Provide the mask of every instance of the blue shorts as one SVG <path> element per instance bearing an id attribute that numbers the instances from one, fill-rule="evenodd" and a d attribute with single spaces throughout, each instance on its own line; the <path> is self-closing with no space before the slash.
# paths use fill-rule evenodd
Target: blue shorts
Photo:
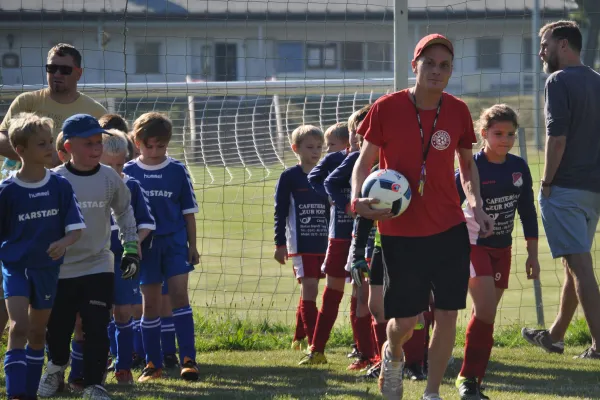
<path id="1" fill-rule="evenodd" d="M 113 304 L 119 306 L 124 305 L 141 304 L 141 293 L 139 289 L 139 274 L 132 279 L 124 279 L 121 277 L 122 273 L 120 269 L 120 262 L 123 254 L 115 254 L 114 279 L 114 295 Z"/>
<path id="2" fill-rule="evenodd" d="M 2 270 L 4 297 L 5 299 L 11 297 L 20 296 L 29 298 L 32 308 L 39 310 L 52 309 L 56 296 L 60 267 L 25 269 L 6 268 L 3 265 Z"/>
<path id="3" fill-rule="evenodd" d="M 140 278 L 140 285 L 161 283 L 174 276 L 188 273 L 194 270 L 193 266 L 187 262 L 188 256 L 187 233 L 185 228 L 176 233 L 168 235 L 153 235 L 146 239 L 142 244 L 142 256 Z"/>
<path id="4" fill-rule="evenodd" d="M 162 295 L 168 295 L 168 281 L 166 280 L 165 279 L 162 283 Z"/>
<path id="5" fill-rule="evenodd" d="M 546 198 L 540 194 L 538 198 L 544 227 L 552 257 L 556 258 L 572 254 L 590 253 L 600 215 L 600 193 L 552 186 L 550 195 Z"/>

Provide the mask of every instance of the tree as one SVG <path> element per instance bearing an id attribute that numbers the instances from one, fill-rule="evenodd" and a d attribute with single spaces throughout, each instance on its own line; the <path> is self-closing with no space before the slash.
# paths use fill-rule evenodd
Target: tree
<path id="1" fill-rule="evenodd" d="M 584 51 L 583 63 L 593 68 L 595 67 L 595 59 L 598 46 L 600 30 L 600 1 L 596 0 L 575 0 L 578 6 L 579 10 L 577 14 L 577 18 L 585 22 L 588 27 L 586 43 L 586 48 Z"/>

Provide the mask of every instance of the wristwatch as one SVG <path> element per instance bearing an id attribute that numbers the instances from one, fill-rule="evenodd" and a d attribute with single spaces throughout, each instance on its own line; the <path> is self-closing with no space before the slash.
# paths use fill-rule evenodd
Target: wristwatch
<path id="1" fill-rule="evenodd" d="M 551 182 L 547 182 L 542 179 L 541 182 L 541 187 L 549 187 L 551 186 Z"/>

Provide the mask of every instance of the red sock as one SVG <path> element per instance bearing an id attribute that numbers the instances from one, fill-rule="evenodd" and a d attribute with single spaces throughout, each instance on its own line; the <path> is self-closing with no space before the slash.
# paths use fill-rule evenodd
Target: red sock
<path id="1" fill-rule="evenodd" d="M 339 306 L 343 296 L 343 292 L 335 290 L 325 287 L 323 294 L 322 307 L 318 314 L 317 321 L 314 333 L 314 338 L 311 350 L 315 352 L 323 352 L 338 314 Z"/>
<path id="2" fill-rule="evenodd" d="M 356 323 L 357 323 L 356 311 L 357 307 L 357 298 L 354 296 L 351 297 L 350 306 L 350 319 L 353 335 L 354 343 L 357 344 L 359 340 L 358 338 L 357 331 Z"/>
<path id="3" fill-rule="evenodd" d="M 316 302 L 306 300 L 302 300 L 301 306 L 301 310 L 302 318 L 304 324 L 304 328 L 307 339 L 309 345 L 312 344 L 313 340 L 318 311 L 317 312 Z"/>
<path id="4" fill-rule="evenodd" d="M 387 339 L 387 322 L 382 322 L 378 323 L 373 319 L 372 325 L 372 329 L 374 334 L 378 354 L 382 357 L 381 351 L 384 343 Z"/>
<path id="5" fill-rule="evenodd" d="M 425 335 L 425 329 L 414 329 L 412 336 L 405 344 L 404 342 L 403 348 L 405 355 L 405 365 L 411 365 L 415 364 L 422 365 L 424 357 Z"/>
<path id="6" fill-rule="evenodd" d="M 371 360 L 375 357 L 375 345 L 372 338 L 371 319 L 371 314 L 364 315 L 366 316 L 356 318 L 356 331 L 357 343 L 358 351 L 362 354 L 363 358 Z"/>
<path id="7" fill-rule="evenodd" d="M 294 336 L 293 341 L 298 341 L 304 339 L 306 336 L 304 324 L 302 317 L 302 311 L 301 313 L 302 303 L 302 298 L 300 298 L 299 303 L 297 307 L 296 318 L 296 328 Z"/>
<path id="8" fill-rule="evenodd" d="M 485 373 L 493 345 L 493 335 L 494 325 L 483 322 L 472 315 L 471 319 L 467 327 L 466 334 L 466 338 L 463 364 L 460 372 L 460 376 L 468 378 L 476 377 L 482 379 Z"/>

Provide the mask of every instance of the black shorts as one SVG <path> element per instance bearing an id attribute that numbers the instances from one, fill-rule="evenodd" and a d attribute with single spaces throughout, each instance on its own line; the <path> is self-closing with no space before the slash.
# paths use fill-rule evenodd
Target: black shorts
<path id="1" fill-rule="evenodd" d="M 378 285 L 380 286 L 384 284 L 384 275 L 383 258 L 382 254 L 381 247 L 378 246 L 374 247 L 370 264 L 370 285 Z"/>
<path id="2" fill-rule="evenodd" d="M 466 302 L 470 272 L 470 248 L 468 232 L 464 222 L 444 232 L 426 237 L 402 237 L 381 235 L 381 240 L 384 263 L 384 313 L 386 319 L 413 317 L 429 309 L 430 292 L 433 291 L 436 309 L 447 310 L 458 310 L 466 308 Z"/>

